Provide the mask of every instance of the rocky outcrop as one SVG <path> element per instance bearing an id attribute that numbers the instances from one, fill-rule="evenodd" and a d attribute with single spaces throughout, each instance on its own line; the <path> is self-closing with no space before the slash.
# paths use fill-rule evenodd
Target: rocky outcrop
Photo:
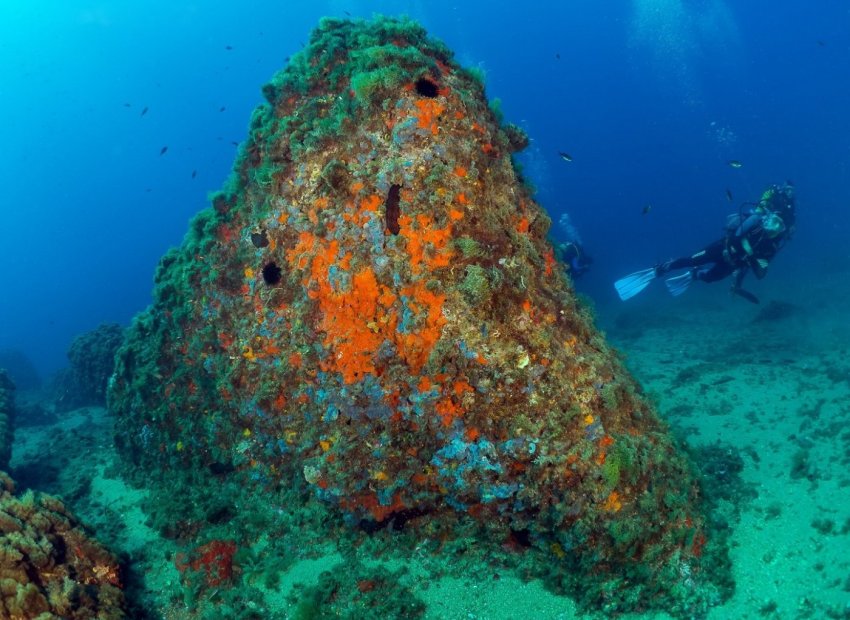
<path id="1" fill-rule="evenodd" d="M 15 386 L 4 369 L 0 369 L 0 469 L 7 468 L 11 457 L 12 445 L 14 433 L 15 407 Z"/>
<path id="2" fill-rule="evenodd" d="M 75 338 L 68 352 L 69 367 L 57 377 L 54 388 L 56 408 L 61 412 L 88 405 L 105 406 L 108 381 L 113 372 L 115 354 L 123 340 L 124 330 L 119 324 L 103 324 L 94 329 Z"/>
<path id="3" fill-rule="evenodd" d="M 117 446 L 132 467 L 167 479 L 177 472 L 210 470 L 221 479 L 240 480 L 246 490 L 290 484 L 303 487 L 356 525 L 374 532 L 387 524 L 446 532 L 458 518 L 480 522 L 490 538 L 533 549 L 586 602 L 611 610 L 657 606 L 688 615 L 706 602 L 698 580 L 705 536 L 694 481 L 668 432 L 576 297 L 546 237 L 550 222 L 513 166 L 512 152 L 528 143 L 517 127 L 506 128 L 487 103 L 480 79 L 457 64 L 449 50 L 410 21 L 351 22 L 327 19 L 314 33 L 308 46 L 263 89 L 268 102 L 255 111 L 231 181 L 194 220 L 184 243 L 164 256 L 157 271 L 153 305 L 136 319 L 118 356 L 110 404 L 118 417 Z"/>

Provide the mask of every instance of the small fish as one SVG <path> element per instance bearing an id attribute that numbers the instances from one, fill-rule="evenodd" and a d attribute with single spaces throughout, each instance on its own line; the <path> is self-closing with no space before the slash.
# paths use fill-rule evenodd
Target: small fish
<path id="1" fill-rule="evenodd" d="M 823 47 L 827 46 L 823 40 L 817 40 L 817 42 L 818 46 Z"/>
<path id="2" fill-rule="evenodd" d="M 344 10 L 343 12 L 346 16 L 351 17 L 351 13 L 347 11 Z"/>
<path id="3" fill-rule="evenodd" d="M 231 45 L 227 45 L 226 44 L 225 49 L 229 51 L 234 49 L 233 48 Z"/>
<path id="4" fill-rule="evenodd" d="M 239 146 L 239 142 L 235 141 L 231 141 L 231 144 L 235 146 Z"/>
<path id="5" fill-rule="evenodd" d="M 727 188 L 725 192 L 727 199 L 730 203 L 735 201 L 734 200 L 733 195 L 730 189 Z"/>
<path id="6" fill-rule="evenodd" d="M 572 156 L 569 154 L 565 152 L 559 152 L 558 154 L 560 158 L 566 162 L 572 162 L 573 160 Z"/>
<path id="7" fill-rule="evenodd" d="M 223 106 L 219 109 L 219 112 L 223 112 L 227 109 L 225 108 L 227 107 Z"/>
<path id="8" fill-rule="evenodd" d="M 149 109 L 147 106 L 145 107 L 144 107 L 140 114 L 141 117 L 145 116 Z"/>
<path id="9" fill-rule="evenodd" d="M 642 215 L 646 215 L 650 213 L 652 209 L 652 205 L 648 203 L 648 204 L 643 207 L 642 212 L 641 210 Z"/>
<path id="10" fill-rule="evenodd" d="M 165 154 L 167 152 L 168 148 L 168 146 L 163 146 L 160 151 L 159 155 L 161 156 Z"/>
<path id="11" fill-rule="evenodd" d="M 737 160 L 729 160 L 726 164 L 733 168 L 738 169 L 742 168 L 743 164 L 741 161 Z"/>
<path id="12" fill-rule="evenodd" d="M 123 106 L 128 108 L 132 106 L 131 105 L 130 103 L 124 103 Z"/>
<path id="13" fill-rule="evenodd" d="M 556 59 L 559 60 L 561 59 L 561 57 L 559 53 L 556 53 L 555 56 Z"/>
<path id="14" fill-rule="evenodd" d="M 197 174 L 197 170 L 193 170 L 191 174 L 191 178 L 194 179 L 196 178 Z"/>

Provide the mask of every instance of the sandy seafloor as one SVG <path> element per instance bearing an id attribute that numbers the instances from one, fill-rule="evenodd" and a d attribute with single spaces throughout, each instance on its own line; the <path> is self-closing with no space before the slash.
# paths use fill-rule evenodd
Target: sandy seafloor
<path id="1" fill-rule="evenodd" d="M 722 448 L 737 451 L 744 464 L 739 476 L 747 490 L 738 506 L 727 509 L 732 518 L 731 553 L 736 589 L 732 598 L 709 612 L 710 619 L 779 618 L 850 618 L 850 272 L 820 273 L 816 279 L 801 271 L 792 288 L 765 280 L 752 288 L 763 298 L 759 307 L 728 295 L 726 285 L 699 285 L 679 299 L 668 298 L 659 282 L 638 298 L 599 309 L 599 322 L 670 423 L 694 447 L 721 442 Z M 43 490 L 58 494 L 114 549 L 135 554 L 147 551 L 146 586 L 151 591 L 171 592 L 180 576 L 169 559 L 155 560 L 159 545 L 168 546 L 145 524 L 146 516 L 140 506 L 144 493 L 128 487 L 114 476 L 111 420 L 103 409 L 89 408 L 66 414 L 57 425 L 18 428 L 12 468 L 19 481 L 39 479 Z M 569 599 L 552 595 L 538 582 L 524 582 L 503 571 L 499 580 L 434 577 L 413 565 L 409 578 L 417 595 L 427 603 L 429 619 L 560 619 L 583 618 Z M 324 558 L 296 563 L 281 580 L 284 595 L 294 582 L 311 583 L 321 571 L 332 568 L 340 558 L 330 551 Z M 181 618 L 178 606 L 154 616 Z M 280 616 L 287 616 L 286 596 L 278 596 Z M 666 614 L 642 615 L 629 618 L 666 618 Z"/>

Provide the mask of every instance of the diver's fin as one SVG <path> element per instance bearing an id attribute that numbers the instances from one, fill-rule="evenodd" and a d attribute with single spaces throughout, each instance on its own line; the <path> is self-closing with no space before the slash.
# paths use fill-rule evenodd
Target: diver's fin
<path id="1" fill-rule="evenodd" d="M 731 290 L 733 293 L 739 296 L 754 304 L 760 304 L 760 300 L 753 294 L 741 288 L 733 287 Z"/>
<path id="2" fill-rule="evenodd" d="M 685 292 L 694 278 L 693 271 L 688 271 L 681 275 L 669 278 L 664 282 L 671 295 L 678 296 Z"/>
<path id="3" fill-rule="evenodd" d="M 646 288 L 651 281 L 656 277 L 656 270 L 654 267 L 633 273 L 615 282 L 614 285 L 620 298 L 625 301 L 636 295 Z"/>

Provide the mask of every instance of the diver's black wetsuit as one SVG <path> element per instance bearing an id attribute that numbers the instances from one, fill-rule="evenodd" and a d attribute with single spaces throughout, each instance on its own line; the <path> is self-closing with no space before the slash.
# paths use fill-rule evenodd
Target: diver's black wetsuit
<path id="1" fill-rule="evenodd" d="M 766 274 L 767 266 L 788 239 L 790 231 L 784 228 L 777 234 L 771 235 L 765 228 L 765 214 L 754 212 L 734 230 L 730 231 L 724 238 L 714 242 L 693 255 L 668 261 L 657 268 L 659 275 L 678 269 L 692 269 L 695 278 L 707 282 L 715 282 L 736 273 L 734 288 L 739 288 L 742 280 L 748 269 L 752 269 L 757 278 L 761 279 Z"/>
<path id="2" fill-rule="evenodd" d="M 675 269 L 693 269 L 711 264 L 709 268 L 696 271 L 699 279 L 708 282 L 720 280 L 730 275 L 735 269 L 734 265 L 727 261 L 724 257 L 724 253 L 727 243 L 725 238 L 707 246 L 692 256 L 675 259 L 664 263 L 659 269 L 659 275 Z"/>
<path id="3" fill-rule="evenodd" d="M 747 272 L 751 269 L 760 280 L 765 275 L 770 262 L 791 236 L 796 222 L 794 188 L 789 182 L 782 186 L 773 185 L 767 189 L 749 211 L 732 214 L 727 218 L 724 237 L 690 256 L 670 260 L 631 274 L 614 282 L 615 289 L 622 300 L 630 299 L 646 288 L 651 281 L 672 271 L 686 269 L 685 273 L 666 278 L 665 285 L 673 296 L 681 295 L 695 279 L 712 283 L 733 275 L 732 293 L 754 303 L 760 303 L 756 296 L 740 287 Z"/>

